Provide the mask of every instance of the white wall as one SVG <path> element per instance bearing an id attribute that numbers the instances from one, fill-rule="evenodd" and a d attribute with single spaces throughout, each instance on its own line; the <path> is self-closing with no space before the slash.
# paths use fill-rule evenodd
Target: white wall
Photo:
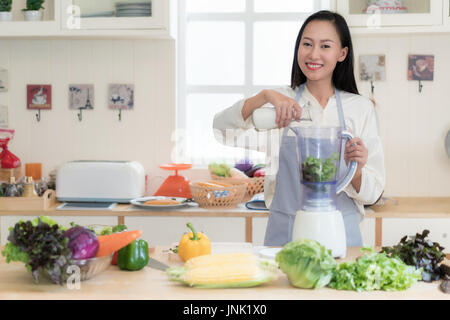
<path id="1" fill-rule="evenodd" d="M 71 41 L 61 40 L 0 40 L 0 66 L 10 70 L 10 91 L 0 94 L 0 104 L 9 105 L 10 127 L 16 129 L 16 137 L 9 148 L 24 162 L 42 162 L 44 176 L 66 161 L 77 159 L 137 160 L 143 164 L 150 179 L 149 194 L 153 193 L 169 173 L 157 168 L 158 164 L 169 162 L 172 148 L 171 134 L 175 126 L 175 42 L 167 40 L 144 40 L 136 41 L 102 40 Z M 450 107 L 447 96 L 448 87 L 450 35 L 405 35 L 376 37 L 354 36 L 356 59 L 359 54 L 386 54 L 387 70 L 387 82 L 375 83 L 375 94 L 386 158 L 387 182 L 385 196 L 450 196 L 450 161 L 444 151 L 444 137 L 450 126 Z M 215 241 L 244 241 L 244 218 L 126 218 L 126 224 L 143 230 L 145 238 L 152 244 L 170 244 L 178 241 L 185 229 L 185 222 L 191 221 Z M 395 244 L 403 235 L 421 231 L 424 227 L 431 228 L 433 239 L 450 249 L 450 243 L 445 233 L 450 227 L 448 220 L 402 220 L 389 222 L 385 220 L 384 244 Z M 407 57 L 408 53 L 421 54 L 433 53 L 436 57 L 435 82 L 424 84 L 422 95 L 418 93 L 417 82 L 407 82 Z M 117 112 L 107 109 L 107 85 L 112 82 L 134 82 L 136 91 L 135 110 L 123 112 L 122 121 L 118 121 Z M 26 110 L 26 83 L 51 83 L 53 91 L 53 111 L 42 111 L 42 122 L 36 122 L 35 112 Z M 95 110 L 83 113 L 83 121 L 79 122 L 75 112 L 68 109 L 68 83 L 84 83 L 95 84 Z M 67 217 L 55 219 L 65 224 L 75 220 L 81 224 L 98 223 L 116 223 L 116 218 L 88 218 Z M 267 219 L 258 218 L 254 220 L 254 242 L 262 245 Z M 364 242 L 370 245 L 374 243 L 374 220 L 366 219 L 362 224 Z M 5 242 L 8 229 L 18 218 L 2 217 L 1 222 L 1 242 Z M 182 173 L 191 179 L 208 178 L 208 173 L 198 170 L 190 170 Z M 369 96 L 370 83 L 359 83 L 360 94 Z"/>

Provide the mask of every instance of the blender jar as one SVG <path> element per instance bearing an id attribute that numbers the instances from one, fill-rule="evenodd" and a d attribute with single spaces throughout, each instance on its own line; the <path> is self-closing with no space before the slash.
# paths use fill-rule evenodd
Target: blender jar
<path id="1" fill-rule="evenodd" d="M 341 127 L 296 127 L 298 143 L 300 176 L 302 187 L 302 210 L 307 211 L 331 211 L 336 210 L 336 195 L 337 179 L 340 162 L 341 148 Z"/>

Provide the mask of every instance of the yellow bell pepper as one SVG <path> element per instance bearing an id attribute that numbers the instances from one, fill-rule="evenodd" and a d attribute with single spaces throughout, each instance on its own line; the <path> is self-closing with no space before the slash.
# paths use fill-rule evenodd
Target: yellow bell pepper
<path id="1" fill-rule="evenodd" d="M 200 232 L 196 232 L 192 224 L 190 222 L 186 225 L 192 231 L 187 234 L 183 235 L 178 246 L 178 254 L 183 261 L 186 261 L 194 257 L 211 254 L 211 243 L 208 237 Z"/>

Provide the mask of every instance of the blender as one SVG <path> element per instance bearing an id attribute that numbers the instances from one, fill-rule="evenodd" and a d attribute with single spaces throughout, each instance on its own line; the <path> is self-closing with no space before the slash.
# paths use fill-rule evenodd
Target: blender
<path id="1" fill-rule="evenodd" d="M 348 132 L 344 131 L 339 127 L 326 127 L 305 126 L 301 127 L 288 127 L 295 133 L 297 140 L 300 180 L 302 186 L 301 201 L 301 208 L 296 214 L 292 234 L 292 241 L 301 238 L 316 240 L 332 252 L 333 257 L 345 258 L 346 252 L 346 239 L 344 222 L 342 214 L 337 208 L 337 196 L 351 181 L 356 171 L 357 165 L 354 161 L 350 162 L 347 172 L 338 180 L 338 175 L 341 159 L 342 148 L 346 145 L 343 140 L 348 140 L 354 137 Z"/>

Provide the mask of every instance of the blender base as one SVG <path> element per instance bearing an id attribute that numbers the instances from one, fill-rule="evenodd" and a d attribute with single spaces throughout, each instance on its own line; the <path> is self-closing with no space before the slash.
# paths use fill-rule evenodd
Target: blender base
<path id="1" fill-rule="evenodd" d="M 292 241 L 302 238 L 314 240 L 318 242 L 322 245 L 331 250 L 333 257 L 338 258 L 345 258 L 346 254 L 346 239 L 344 222 L 341 212 L 337 210 L 331 211 L 317 211 L 313 212 L 298 210 L 296 216 L 293 228 L 292 237 Z"/>

